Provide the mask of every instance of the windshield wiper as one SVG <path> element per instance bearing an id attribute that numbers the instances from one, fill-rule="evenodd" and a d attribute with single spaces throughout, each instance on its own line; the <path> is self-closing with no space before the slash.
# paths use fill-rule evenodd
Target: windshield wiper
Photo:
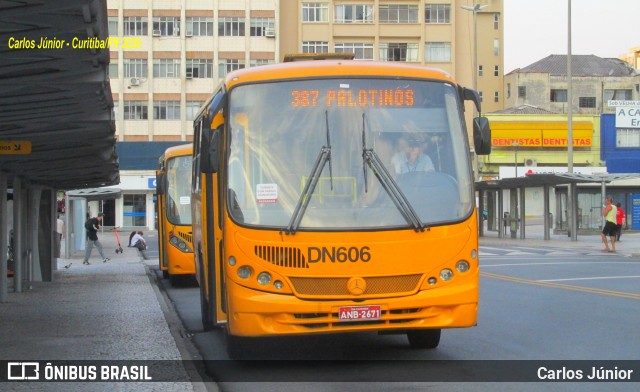
<path id="1" fill-rule="evenodd" d="M 378 156 L 375 152 L 373 148 L 368 149 L 366 143 L 365 120 L 365 115 L 363 112 L 363 118 L 362 141 L 363 146 L 362 151 L 365 188 L 365 192 L 367 192 L 367 169 L 370 167 L 395 205 L 408 224 L 412 226 L 416 232 L 423 232 L 425 227 L 409 201 Z"/>
<path id="2" fill-rule="evenodd" d="M 328 116 L 328 112 L 325 111 L 326 123 L 326 146 L 322 146 L 303 190 L 297 203 L 289 223 L 285 231 L 286 234 L 295 234 L 299 226 L 301 220 L 304 215 L 321 174 L 327 162 L 329 162 L 329 169 L 331 190 L 333 190 L 332 168 L 331 157 L 331 148 Z"/>

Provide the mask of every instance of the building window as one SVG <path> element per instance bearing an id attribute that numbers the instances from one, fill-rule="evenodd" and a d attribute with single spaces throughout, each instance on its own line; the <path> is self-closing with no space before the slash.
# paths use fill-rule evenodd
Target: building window
<path id="1" fill-rule="evenodd" d="M 196 16 L 192 17 L 186 17 L 186 36 L 213 36 L 213 17 L 205 17 Z"/>
<path id="2" fill-rule="evenodd" d="M 334 49 L 335 53 L 355 53 L 355 60 L 373 60 L 373 44 L 363 43 L 336 43 Z"/>
<path id="3" fill-rule="evenodd" d="M 134 78 L 132 77 L 141 78 L 147 77 L 147 59 L 123 59 L 124 73 L 124 77 L 129 78 Z"/>
<path id="4" fill-rule="evenodd" d="M 154 101 L 153 106 L 153 120 L 180 120 L 180 101 Z"/>
<path id="5" fill-rule="evenodd" d="M 270 36 L 268 35 L 275 36 L 275 22 L 273 18 L 262 17 L 260 18 L 251 18 L 250 23 L 250 36 Z"/>
<path id="6" fill-rule="evenodd" d="M 209 59 L 186 59 L 186 78 L 213 78 L 213 60 Z"/>
<path id="7" fill-rule="evenodd" d="M 219 64 L 219 69 L 218 76 L 221 78 L 225 77 L 229 73 L 233 71 L 245 68 L 244 60 L 236 59 L 220 59 Z"/>
<path id="8" fill-rule="evenodd" d="M 511 84 L 509 83 L 507 83 L 507 98 L 510 98 L 511 96 Z"/>
<path id="9" fill-rule="evenodd" d="M 117 78 L 118 76 L 118 64 L 116 61 L 112 60 L 111 60 L 109 64 L 108 72 L 110 78 Z"/>
<path id="10" fill-rule="evenodd" d="M 180 24 L 180 18 L 172 16 L 165 16 L 161 17 L 153 17 L 153 36 L 179 36 Z"/>
<path id="11" fill-rule="evenodd" d="M 494 76 L 499 76 L 499 67 L 500 66 L 496 65 L 494 67 Z"/>
<path id="12" fill-rule="evenodd" d="M 604 100 L 605 102 L 611 100 L 632 100 L 632 89 L 605 89 L 604 92 Z"/>
<path id="13" fill-rule="evenodd" d="M 186 113 L 185 113 L 187 121 L 191 121 L 195 120 L 200 108 L 204 103 L 203 101 L 187 101 L 186 104 Z"/>
<path id="14" fill-rule="evenodd" d="M 480 102 L 483 102 L 483 93 L 482 91 L 478 91 L 479 96 L 480 98 Z"/>
<path id="15" fill-rule="evenodd" d="M 191 121 L 195 120 L 200 108 L 204 103 L 203 101 L 187 101 L 186 104 L 186 113 L 185 113 L 187 121 Z"/>
<path id="16" fill-rule="evenodd" d="M 123 226 L 132 227 L 138 226 L 142 227 L 146 226 L 146 194 L 123 194 Z"/>
<path id="17" fill-rule="evenodd" d="M 250 67 L 254 67 L 271 64 L 274 64 L 274 60 L 266 59 L 254 59 L 250 60 Z"/>
<path id="18" fill-rule="evenodd" d="M 373 6 L 369 5 L 364 5 L 360 4 L 356 5 L 351 4 L 347 4 L 343 5 L 335 5 L 335 23 L 373 23 Z"/>
<path id="19" fill-rule="evenodd" d="M 328 22 L 328 3 L 302 3 L 302 22 Z"/>
<path id="20" fill-rule="evenodd" d="M 616 128 L 616 147 L 640 147 L 640 129 L 634 128 Z"/>
<path id="21" fill-rule="evenodd" d="M 119 102 L 116 100 L 114 100 L 113 105 L 113 119 L 118 119 L 119 112 Z"/>
<path id="22" fill-rule="evenodd" d="M 451 61 L 451 42 L 427 42 L 425 46 L 425 61 L 435 63 L 447 63 Z"/>
<path id="23" fill-rule="evenodd" d="M 218 19 L 218 36 L 245 36 L 245 22 L 244 18 L 236 17 L 223 17 Z"/>
<path id="24" fill-rule="evenodd" d="M 414 62 L 418 61 L 418 43 L 380 43 L 379 55 L 381 61 L 391 61 Z"/>
<path id="25" fill-rule="evenodd" d="M 430 24 L 450 24 L 450 4 L 425 4 L 425 23 Z"/>
<path id="26" fill-rule="evenodd" d="M 483 65 L 478 65 L 478 76 L 483 76 Z"/>
<path id="27" fill-rule="evenodd" d="M 526 98 L 526 86 L 518 86 L 518 98 Z"/>
<path id="28" fill-rule="evenodd" d="M 118 17 L 116 16 L 109 16 L 108 19 L 108 27 L 109 35 L 112 36 L 118 36 Z"/>
<path id="29" fill-rule="evenodd" d="M 582 108 L 595 108 L 596 106 L 596 98 L 594 97 L 579 97 L 579 107 Z"/>
<path id="30" fill-rule="evenodd" d="M 328 53 L 328 42 L 326 41 L 304 41 L 302 45 L 302 53 Z"/>
<path id="31" fill-rule="evenodd" d="M 132 16 L 128 17 L 124 17 L 123 21 L 124 27 L 123 32 L 124 36 L 139 36 L 148 35 L 148 21 L 147 17 Z"/>
<path id="32" fill-rule="evenodd" d="M 148 120 L 148 107 L 146 101 L 124 101 L 124 105 L 123 109 L 124 113 L 124 120 Z"/>
<path id="33" fill-rule="evenodd" d="M 153 76 L 159 78 L 176 78 L 180 76 L 180 59 L 153 59 Z"/>
<path id="34" fill-rule="evenodd" d="M 397 24 L 418 23 L 418 5 L 395 4 L 379 5 L 379 23 L 393 23 Z"/>
<path id="35" fill-rule="evenodd" d="M 568 97 L 566 89 L 551 89 L 550 92 L 550 102 L 567 102 Z"/>
<path id="36" fill-rule="evenodd" d="M 495 13 L 494 16 L 494 30 L 499 30 L 500 13 Z"/>
<path id="37" fill-rule="evenodd" d="M 494 39 L 493 46 L 493 52 L 494 56 L 499 56 L 500 52 L 500 43 L 499 39 Z"/>
<path id="38" fill-rule="evenodd" d="M 494 102 L 498 103 L 499 101 L 499 93 L 500 92 L 496 91 L 494 93 Z"/>

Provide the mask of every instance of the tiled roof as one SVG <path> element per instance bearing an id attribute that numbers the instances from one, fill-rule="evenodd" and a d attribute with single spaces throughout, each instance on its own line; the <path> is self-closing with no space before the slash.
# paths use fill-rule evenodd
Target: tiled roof
<path id="1" fill-rule="evenodd" d="M 495 114 L 556 114 L 556 113 L 534 106 L 526 104 L 516 107 L 507 108 L 497 111 L 491 113 Z"/>
<path id="2" fill-rule="evenodd" d="M 601 58 L 594 55 L 572 55 L 572 72 L 573 76 L 632 76 L 636 74 L 635 70 L 623 61 L 619 59 L 609 58 Z M 525 67 L 513 71 L 510 73 L 547 73 L 551 75 L 560 76 L 567 74 L 567 55 L 551 55 Z"/>

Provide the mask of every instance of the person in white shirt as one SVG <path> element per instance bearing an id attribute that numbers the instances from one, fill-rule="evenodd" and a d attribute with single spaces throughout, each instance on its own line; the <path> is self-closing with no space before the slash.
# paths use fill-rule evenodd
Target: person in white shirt
<path id="1" fill-rule="evenodd" d="M 149 259 L 147 255 L 146 254 L 146 242 L 143 237 L 143 232 L 141 231 L 137 231 L 135 235 L 132 236 L 130 242 L 130 246 L 133 247 L 137 248 L 140 252 L 143 258 L 143 259 L 147 260 Z"/>
<path id="2" fill-rule="evenodd" d="M 402 151 L 395 154 L 391 160 L 397 174 L 402 174 L 412 172 L 431 172 L 435 171 L 433 163 L 429 156 L 423 153 L 423 142 L 416 139 L 403 138 L 400 142 Z"/>

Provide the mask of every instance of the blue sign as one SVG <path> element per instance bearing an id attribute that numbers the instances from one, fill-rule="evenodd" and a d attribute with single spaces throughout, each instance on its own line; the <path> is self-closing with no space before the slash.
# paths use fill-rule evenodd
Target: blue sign
<path id="1" fill-rule="evenodd" d="M 152 178 L 148 178 L 148 188 L 156 189 L 156 178 L 154 177 Z"/>
<path id="2" fill-rule="evenodd" d="M 632 215 L 631 213 L 632 219 L 632 229 L 635 230 L 640 230 L 640 194 L 638 194 L 634 193 L 633 195 L 632 193 Z"/>

